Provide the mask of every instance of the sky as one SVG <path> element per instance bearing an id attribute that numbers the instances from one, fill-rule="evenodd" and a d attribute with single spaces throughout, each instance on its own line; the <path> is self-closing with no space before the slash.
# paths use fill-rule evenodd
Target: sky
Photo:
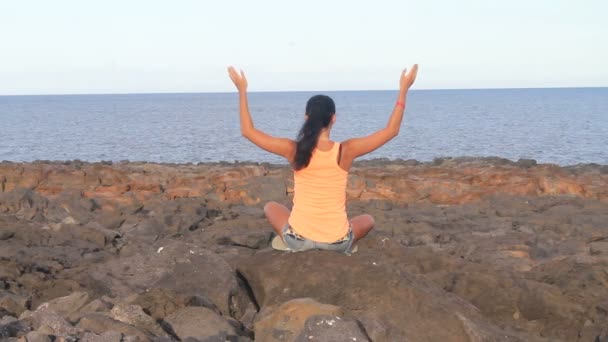
<path id="1" fill-rule="evenodd" d="M 291 1 L 123 0 L 0 0 L 0 95 L 35 94 L 196 92 L 225 92 L 235 90 L 226 74 L 226 67 L 231 64 L 246 71 L 250 91 L 340 90 L 397 89 L 400 70 L 414 63 L 421 65 L 414 89 L 563 87 L 608 86 L 608 0 L 502 0 L 334 1 L 324 0 Z"/>

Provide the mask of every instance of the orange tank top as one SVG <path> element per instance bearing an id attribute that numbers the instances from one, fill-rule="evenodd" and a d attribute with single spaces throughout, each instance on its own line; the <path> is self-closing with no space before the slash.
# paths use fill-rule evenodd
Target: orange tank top
<path id="1" fill-rule="evenodd" d="M 333 146 L 329 151 L 322 151 L 315 147 L 313 151 L 309 165 L 305 168 L 294 172 L 294 190 L 293 207 L 288 221 L 290 226 L 300 235 L 308 239 L 320 242 L 334 242 L 344 237 L 348 232 L 349 224 L 345 208 L 347 178 L 348 172 L 340 168 L 337 161 L 340 144 L 335 142 Z"/>

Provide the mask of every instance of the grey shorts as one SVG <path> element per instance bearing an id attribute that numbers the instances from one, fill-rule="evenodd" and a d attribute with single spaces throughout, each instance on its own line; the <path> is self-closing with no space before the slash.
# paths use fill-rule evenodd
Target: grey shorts
<path id="1" fill-rule="evenodd" d="M 283 239 L 287 247 L 292 251 L 303 251 L 313 249 L 318 249 L 335 251 L 345 253 L 350 253 L 354 240 L 354 235 L 351 227 L 349 224 L 349 230 L 345 237 L 337 242 L 327 243 L 317 242 L 298 235 L 294 232 L 287 223 L 282 230 Z"/>

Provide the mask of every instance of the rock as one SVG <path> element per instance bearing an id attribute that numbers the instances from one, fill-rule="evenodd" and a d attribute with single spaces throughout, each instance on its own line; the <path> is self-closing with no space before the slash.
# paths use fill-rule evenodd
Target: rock
<path id="1" fill-rule="evenodd" d="M 334 305 L 322 304 L 310 298 L 303 298 L 299 299 L 293 299 L 282 304 L 278 308 L 257 321 L 254 326 L 256 339 L 264 341 L 293 341 L 300 333 L 304 327 L 306 320 L 310 317 L 319 315 L 340 316 L 344 316 L 344 310 Z"/>
<path id="2" fill-rule="evenodd" d="M 120 303 L 114 306 L 111 311 L 112 317 L 119 321 L 127 323 L 148 331 L 156 336 L 167 336 L 167 335 L 154 319 L 145 313 L 139 305 L 127 304 Z"/>
<path id="3" fill-rule="evenodd" d="M 520 166 L 524 168 L 528 168 L 536 166 L 537 164 L 536 160 L 532 159 L 530 159 L 520 158 L 516 163 Z"/>
<path id="4" fill-rule="evenodd" d="M 24 335 L 29 332 L 32 328 L 25 322 L 17 320 L 4 324 L 0 324 L 0 337 L 3 341 L 8 338 L 20 336 Z"/>
<path id="5" fill-rule="evenodd" d="M 369 202 L 372 206 L 382 211 L 388 211 L 392 209 L 393 207 L 393 203 L 389 201 L 373 200 Z"/>
<path id="6" fill-rule="evenodd" d="M 608 241 L 596 241 L 590 243 L 590 253 L 593 254 L 597 254 L 608 255 Z"/>
<path id="7" fill-rule="evenodd" d="M 89 302 L 90 298 L 88 293 L 84 292 L 75 292 L 70 295 L 53 299 L 46 303 L 42 304 L 39 308 L 47 309 L 52 311 L 60 315 L 67 320 L 71 313 L 72 314 L 79 311 Z"/>
<path id="8" fill-rule="evenodd" d="M 163 319 L 183 307 L 187 306 L 191 297 L 186 296 L 165 288 L 152 288 L 137 296 L 132 303 L 140 306 L 154 318 L 154 319 L 159 320 Z"/>
<path id="9" fill-rule="evenodd" d="M 128 257 L 111 260 L 110 262 L 96 266 L 91 273 L 95 281 L 111 289 L 116 296 L 126 296 L 132 293 L 139 293 L 151 288 L 158 287 L 171 289 L 187 296 L 199 295 L 209 299 L 224 313 L 230 312 L 229 307 L 230 300 L 239 290 L 235 274 L 231 267 L 220 257 L 213 253 L 194 245 L 177 241 L 162 241 L 165 243 L 153 249 L 157 252 L 150 255 L 138 254 Z"/>
<path id="10" fill-rule="evenodd" d="M 148 341 L 153 337 L 149 332 L 134 326 L 111 318 L 102 314 L 96 313 L 91 313 L 82 317 L 76 327 L 83 330 L 92 332 L 96 334 L 102 334 L 105 332 L 112 331 L 121 333 L 126 336 L 135 336 L 143 341 Z"/>
<path id="11" fill-rule="evenodd" d="M 46 333 L 49 335 L 62 336 L 64 337 L 78 334 L 79 330 L 75 328 L 59 314 L 51 309 L 47 303 L 40 305 L 34 312 L 25 311 L 18 319 L 30 322 L 33 329 Z"/>
<path id="12" fill-rule="evenodd" d="M 367 213 L 373 215 L 377 226 L 359 245 L 359 253 L 348 257 L 316 251 L 298 256 L 265 250 L 272 232 L 260 208 L 267 199 L 290 205 L 293 188 L 292 172 L 287 165 L 215 163 L 195 165 L 129 162 L 109 164 L 73 162 L 0 163 L 0 302 L 6 292 L 28 302 L 18 302 L 19 310 L 0 308 L 0 326 L 15 322 L 14 313 L 83 290 L 94 300 L 72 313 L 55 313 L 72 324 L 95 312 L 109 317 L 113 305 L 138 305 L 164 329 L 163 319 L 186 307 L 203 306 L 234 325 L 239 340 L 251 338 L 248 330 L 287 301 L 306 297 L 342 308 L 342 318 L 353 317 L 373 341 L 430 340 L 594 340 L 604 338 L 607 313 L 603 298 L 608 298 L 608 270 L 603 246 L 608 218 L 608 182 L 604 166 L 590 164 L 564 167 L 492 158 L 444 158 L 435 164 L 407 161 L 369 160 L 355 163 L 349 175 L 347 194 L 349 217 Z M 124 341 L 153 334 L 113 319 L 111 323 L 133 332 L 123 336 Z M 21 322 L 27 326 L 31 313 L 24 313 Z M 51 335 L 49 325 L 36 331 Z M 76 338 L 68 334 L 55 340 Z"/>
<path id="13" fill-rule="evenodd" d="M 308 318 L 303 329 L 299 335 L 295 338 L 295 342 L 307 342 L 311 341 L 326 342 L 343 341 L 370 342 L 370 340 L 362 330 L 359 322 L 351 318 L 343 318 L 338 316 L 324 315 L 316 315 Z"/>
<path id="14" fill-rule="evenodd" d="M 9 261 L 5 262 L 3 261 L 0 265 L 0 279 L 5 280 L 11 280 L 16 278 L 20 276 L 21 274 L 17 265 L 15 262 L 11 262 Z"/>
<path id="15" fill-rule="evenodd" d="M 168 323 L 175 335 L 184 341 L 187 337 L 203 340 L 208 340 L 221 339 L 225 340 L 238 338 L 237 329 L 226 319 L 209 309 L 202 307 L 184 307 L 165 318 L 165 322 Z"/>
<path id="16" fill-rule="evenodd" d="M 229 245 L 245 247 L 253 249 L 260 249 L 268 247 L 273 236 L 272 232 L 256 232 L 244 235 L 240 235 L 226 236 L 218 238 L 217 243 L 221 245 Z"/>
<path id="17" fill-rule="evenodd" d="M 357 316 L 372 340 L 377 340 L 373 336 L 387 335 L 390 341 L 413 340 L 418 341 L 435 340 L 469 340 L 472 335 L 481 336 L 487 340 L 509 339 L 510 335 L 482 318 L 474 307 L 455 297 L 450 296 L 434 285 L 415 275 L 393 271 L 390 266 L 372 262 L 369 256 L 361 252 L 348 256 L 326 251 L 310 251 L 286 254 L 279 256 L 278 252 L 259 253 L 254 257 L 244 261 L 237 268 L 248 282 L 261 309 L 296 298 L 311 297 L 322 302 L 342 307 L 346 310 L 358 310 L 361 314 Z M 383 323 L 388 331 L 373 331 L 377 324 L 367 325 L 368 317 L 383 317 Z M 463 317 L 469 323 L 465 329 L 463 325 Z M 293 274 L 306 274 L 306 277 L 294 277 Z"/>
<path id="18" fill-rule="evenodd" d="M 27 333 L 26 338 L 27 342 L 50 342 L 52 341 L 50 337 L 46 334 L 34 331 Z"/>
<path id="19" fill-rule="evenodd" d="M 89 313 L 108 313 L 111 308 L 111 304 L 105 302 L 99 299 L 95 299 L 78 310 L 68 314 L 67 318 L 69 322 L 75 323 L 79 321 L 81 317 Z"/>
<path id="20" fill-rule="evenodd" d="M 4 309 L 8 314 L 16 317 L 22 314 L 28 307 L 29 303 L 29 299 L 6 292 L 2 293 L 0 291 L 0 309 Z"/>
<path id="21" fill-rule="evenodd" d="M 80 340 L 82 342 L 121 342 L 123 336 L 122 333 L 114 331 L 108 331 L 106 332 L 105 332 L 100 335 L 88 332 L 86 332 Z"/>

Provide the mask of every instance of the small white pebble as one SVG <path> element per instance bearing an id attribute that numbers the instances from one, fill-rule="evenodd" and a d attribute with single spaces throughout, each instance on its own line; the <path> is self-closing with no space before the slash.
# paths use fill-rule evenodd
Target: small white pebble
<path id="1" fill-rule="evenodd" d="M 191 250 L 189 252 L 192 254 L 196 253 L 195 252 Z"/>
<path id="2" fill-rule="evenodd" d="M 377 263 L 376 262 L 372 262 L 373 265 L 377 265 Z"/>
<path id="3" fill-rule="evenodd" d="M 308 339 L 311 340 L 314 338 L 311 334 L 309 337 L 308 335 Z"/>
<path id="4" fill-rule="evenodd" d="M 160 247 L 159 249 L 158 247 L 157 253 L 160 253 L 164 248 L 165 247 Z"/>

